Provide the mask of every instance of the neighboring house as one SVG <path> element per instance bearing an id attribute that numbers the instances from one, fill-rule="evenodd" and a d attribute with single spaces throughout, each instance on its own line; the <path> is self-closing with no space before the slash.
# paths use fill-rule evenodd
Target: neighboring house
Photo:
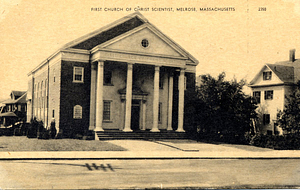
<path id="1" fill-rule="evenodd" d="M 278 62 L 274 64 L 266 64 L 255 77 L 250 83 L 249 87 L 251 87 L 253 96 L 255 97 L 259 106 L 257 110 L 260 118 L 261 125 L 259 129 L 261 133 L 266 134 L 282 134 L 282 129 L 277 126 L 276 122 L 277 118 L 277 114 L 279 110 L 283 110 L 285 105 L 285 97 L 291 93 L 291 88 L 300 78 L 300 60 L 295 59 L 295 50 L 290 50 L 290 57 L 289 61 Z"/>
<path id="2" fill-rule="evenodd" d="M 153 25 L 140 13 L 136 12 L 67 44 L 50 56 L 28 74 L 29 81 L 27 101 L 28 105 L 27 121 L 34 117 L 44 122 L 45 126 L 49 127 L 51 122 L 55 122 L 56 129 L 66 135 L 81 133 L 88 130 L 102 131 L 107 130 L 118 130 L 127 132 L 139 130 L 149 130 L 155 132 L 163 130 L 174 130 L 184 132 L 184 103 L 185 95 L 195 90 L 195 72 L 198 61 L 180 46 L 165 35 Z"/>
<path id="3" fill-rule="evenodd" d="M 12 97 L 11 98 L 2 102 L 1 101 L 0 112 L 0 124 L 6 126 L 11 125 L 18 121 L 26 121 L 26 113 L 27 107 L 26 98 L 27 92 L 25 91 L 12 91 L 10 95 Z"/>

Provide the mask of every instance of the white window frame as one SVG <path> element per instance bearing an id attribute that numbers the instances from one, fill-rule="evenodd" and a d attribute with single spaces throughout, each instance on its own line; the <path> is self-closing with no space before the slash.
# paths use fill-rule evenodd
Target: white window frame
<path id="1" fill-rule="evenodd" d="M 270 114 L 263 114 L 263 124 L 266 125 L 270 124 L 271 123 Z"/>
<path id="2" fill-rule="evenodd" d="M 261 91 L 253 91 L 253 96 L 255 99 L 258 105 L 259 104 L 261 103 Z M 259 97 L 257 96 L 259 93 Z"/>
<path id="3" fill-rule="evenodd" d="M 83 83 L 84 81 L 84 67 L 73 67 L 73 82 L 76 83 Z M 75 70 L 77 69 L 81 69 L 81 74 L 82 76 L 81 80 L 76 80 L 75 77 Z"/>
<path id="4" fill-rule="evenodd" d="M 112 100 L 103 100 L 103 122 L 112 122 Z M 104 118 L 104 112 L 107 110 L 104 110 L 105 106 L 105 103 L 109 103 L 109 120 Z"/>
<path id="5" fill-rule="evenodd" d="M 274 91 L 272 90 L 266 90 L 268 91 L 264 91 L 264 99 L 267 100 L 273 100 L 274 96 Z M 268 93 L 270 93 L 270 96 L 268 96 Z"/>
<path id="6" fill-rule="evenodd" d="M 271 80 L 272 78 L 272 71 L 264 71 L 263 74 L 263 80 Z"/>
<path id="7" fill-rule="evenodd" d="M 75 105 L 73 109 L 73 118 L 76 119 L 82 119 L 82 106 L 78 105 Z"/>

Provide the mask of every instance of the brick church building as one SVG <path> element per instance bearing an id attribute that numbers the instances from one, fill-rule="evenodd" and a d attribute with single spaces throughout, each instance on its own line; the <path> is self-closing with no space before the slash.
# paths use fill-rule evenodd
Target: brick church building
<path id="1" fill-rule="evenodd" d="M 136 12 L 69 43 L 51 55 L 28 74 L 29 78 L 27 97 L 27 119 L 28 123 L 34 117 L 44 122 L 45 127 L 49 127 L 51 122 L 55 122 L 56 129 L 67 137 L 76 134 L 81 134 L 88 130 L 99 131 L 117 130 L 127 132 L 147 130 L 151 132 L 170 131 L 184 132 L 185 117 L 185 104 L 186 94 L 195 90 L 195 74 L 198 61 L 175 42 L 169 38 L 153 25 L 140 13 Z"/>

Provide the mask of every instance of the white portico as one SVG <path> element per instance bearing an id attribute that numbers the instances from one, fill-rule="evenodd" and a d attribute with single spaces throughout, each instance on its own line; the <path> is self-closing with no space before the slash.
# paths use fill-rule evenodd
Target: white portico
<path id="1" fill-rule="evenodd" d="M 126 69 L 125 84 L 124 89 L 117 89 L 121 100 L 118 108 L 120 124 L 117 129 L 127 132 L 134 130 L 131 125 L 133 117 L 132 113 L 134 106 L 139 106 L 138 111 L 139 118 L 138 121 L 139 125 L 138 130 L 150 129 L 150 131 L 157 132 L 161 129 L 169 130 L 173 130 L 172 123 L 174 121 L 173 112 L 174 103 L 177 108 L 177 127 L 176 131 L 183 132 L 184 114 L 184 105 L 185 83 L 186 81 L 185 72 L 195 73 L 196 60 L 171 40 L 164 35 L 146 20 L 138 13 L 134 15 L 146 22 L 138 27 L 93 48 L 90 55 L 91 69 L 90 120 L 90 125 L 89 129 L 97 131 L 104 131 L 106 123 L 103 120 L 103 114 L 104 106 L 103 102 L 106 91 L 105 91 L 103 79 L 105 74 L 105 64 L 111 64 L 120 65 Z M 143 84 L 134 84 L 134 78 L 138 79 L 134 76 L 133 67 L 146 66 L 150 69 L 142 77 L 145 84 L 145 80 L 152 79 L 148 86 L 152 89 L 144 92 Z M 174 76 L 177 72 L 178 77 L 177 84 L 178 95 L 177 102 L 174 102 L 173 92 Z M 165 122 L 163 127 L 159 127 L 165 118 Z M 165 71 L 161 77 L 161 67 Z M 163 90 L 161 86 L 164 82 L 166 85 Z M 151 121 L 152 126 L 145 126 Z M 145 75 L 149 75 L 148 79 Z M 151 95 L 151 99 L 147 97 Z"/>
<path id="2" fill-rule="evenodd" d="M 173 80 L 174 72 L 179 72 L 178 89 L 179 93 L 178 104 L 178 127 L 176 131 L 183 132 L 183 123 L 184 113 L 183 109 L 184 103 L 184 93 L 185 71 L 188 67 L 186 64 L 186 59 L 182 58 L 175 59 L 171 58 L 156 57 L 148 55 L 138 55 L 130 53 L 103 50 L 99 49 L 95 49 L 92 59 L 93 60 L 91 72 L 91 92 L 90 121 L 90 129 L 94 129 L 97 131 L 103 131 L 102 121 L 103 115 L 103 92 L 103 85 L 104 65 L 106 60 L 119 62 L 127 65 L 126 86 L 126 93 L 120 95 L 122 101 L 121 109 L 125 110 L 124 121 L 123 125 L 121 125 L 120 129 L 126 132 L 131 131 L 131 122 L 132 100 L 141 100 L 141 123 L 140 130 L 146 130 L 146 109 L 147 95 L 143 94 L 143 95 L 133 94 L 133 68 L 135 64 L 142 64 L 152 66 L 154 71 L 153 73 L 148 73 L 149 75 L 153 75 L 153 86 L 152 115 L 151 119 L 153 123 L 151 131 L 155 132 L 159 131 L 158 125 L 159 115 L 159 96 L 160 91 L 159 87 L 160 73 L 160 67 L 164 66 L 169 68 L 167 79 L 168 83 L 168 97 L 167 101 L 168 113 L 166 116 L 168 121 L 167 130 L 173 130 L 172 125 L 173 91 Z"/>

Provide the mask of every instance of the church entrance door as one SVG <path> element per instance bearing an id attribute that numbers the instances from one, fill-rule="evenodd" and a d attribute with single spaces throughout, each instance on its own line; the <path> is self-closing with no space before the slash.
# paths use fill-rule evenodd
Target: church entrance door
<path id="1" fill-rule="evenodd" d="M 136 131 L 140 129 L 140 123 L 139 125 L 140 121 L 140 101 L 136 100 L 134 100 L 132 101 L 131 116 L 131 129 L 134 131 Z"/>

